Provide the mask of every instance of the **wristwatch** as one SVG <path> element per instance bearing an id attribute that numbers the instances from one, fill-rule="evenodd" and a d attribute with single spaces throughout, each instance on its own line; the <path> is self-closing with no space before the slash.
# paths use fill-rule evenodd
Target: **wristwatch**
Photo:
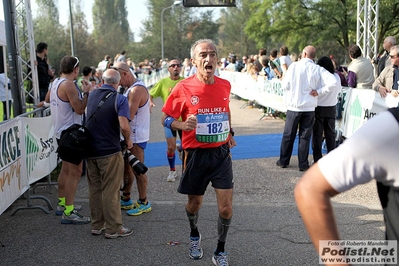
<path id="1" fill-rule="evenodd" d="M 91 92 L 83 92 L 83 96 L 87 95 L 88 97 L 89 95 L 89 93 Z"/>
<path id="2" fill-rule="evenodd" d="M 235 133 L 233 129 L 234 128 L 230 128 L 230 132 L 228 133 L 232 134 L 230 135 L 234 137 Z"/>

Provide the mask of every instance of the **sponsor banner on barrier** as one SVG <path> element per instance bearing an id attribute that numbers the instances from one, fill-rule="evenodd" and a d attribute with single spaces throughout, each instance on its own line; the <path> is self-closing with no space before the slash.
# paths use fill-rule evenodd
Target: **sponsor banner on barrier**
<path id="1" fill-rule="evenodd" d="M 398 99 L 388 94 L 386 98 L 381 98 L 378 92 L 373 91 L 375 90 L 355 89 L 351 89 L 351 94 L 350 92 L 349 98 L 345 104 L 344 119 L 343 135 L 347 138 L 353 135 L 354 132 L 364 124 L 372 117 L 381 113 L 389 108 L 398 106 Z"/>
<path id="2" fill-rule="evenodd" d="M 336 131 L 340 131 L 339 136 L 342 136 L 344 131 L 345 131 L 346 119 L 346 113 L 347 107 L 351 93 L 352 89 L 349 87 L 342 87 L 341 91 L 338 96 L 339 97 L 341 98 L 341 103 L 339 107 L 338 105 L 337 112 L 339 112 L 341 113 L 336 115 L 340 117 L 342 118 L 337 120 L 336 121 Z"/>
<path id="3" fill-rule="evenodd" d="M 262 76 L 258 76 L 255 80 L 252 76 L 245 73 L 239 73 L 227 71 L 221 71 L 220 76 L 230 82 L 232 87 L 231 93 L 236 95 L 245 100 L 254 101 L 260 105 L 266 107 L 270 108 L 277 111 L 283 112 L 287 111 L 285 103 L 284 95 L 283 91 L 281 87 L 281 82 L 279 79 L 265 80 Z"/>
<path id="4" fill-rule="evenodd" d="M 284 93 L 281 83 L 280 79 L 265 80 L 259 77 L 257 83 L 258 94 L 256 98 L 257 103 L 265 107 L 267 107 L 280 112 L 286 112 L 287 110 L 285 102 Z"/>
<path id="5" fill-rule="evenodd" d="M 243 99 L 252 101 L 256 100 L 257 94 L 258 94 L 257 89 L 257 81 L 254 79 L 249 75 L 245 73 L 239 73 L 227 71 L 220 71 L 220 77 L 229 81 L 231 85 L 231 93 L 236 95 Z"/>
<path id="6" fill-rule="evenodd" d="M 5 122 L 0 125 L 0 143 L 1 147 L 0 158 L 0 215 L 19 197 L 29 188 L 28 179 L 26 173 L 26 163 L 24 154 L 25 152 L 24 138 L 22 121 L 18 118 L 13 119 Z"/>
<path id="7" fill-rule="evenodd" d="M 51 173 L 57 165 L 57 156 L 56 151 L 58 146 L 56 141 L 54 129 L 51 115 L 46 117 L 36 117 L 38 118 L 21 117 L 24 127 L 26 151 L 26 165 L 29 184 L 31 184 L 37 181 Z"/>

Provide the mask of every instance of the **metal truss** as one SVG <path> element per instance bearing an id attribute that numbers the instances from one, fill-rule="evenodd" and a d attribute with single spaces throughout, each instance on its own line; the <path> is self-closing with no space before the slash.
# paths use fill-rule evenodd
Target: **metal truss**
<path id="1" fill-rule="evenodd" d="M 357 29 L 356 44 L 361 48 L 363 56 L 373 60 L 378 54 L 378 26 L 379 4 L 379 0 L 357 0 Z"/>
<path id="2" fill-rule="evenodd" d="M 15 45 L 15 53 L 17 58 L 19 82 L 19 87 L 21 91 L 21 105 L 24 112 L 29 111 L 28 108 L 33 108 L 28 103 L 38 104 L 39 100 L 39 96 L 38 79 L 37 68 L 35 63 L 36 59 L 36 55 L 34 37 L 31 5 L 29 0 L 15 0 L 15 14 L 15 36 L 16 40 Z"/>

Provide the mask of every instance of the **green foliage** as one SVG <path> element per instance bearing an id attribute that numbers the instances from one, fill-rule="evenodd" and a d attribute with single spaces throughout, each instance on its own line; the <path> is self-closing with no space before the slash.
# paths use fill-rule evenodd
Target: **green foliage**
<path id="1" fill-rule="evenodd" d="M 319 56 L 324 55 L 332 54 L 342 61 L 345 61 L 348 46 L 356 42 L 357 0 L 337 0 L 335 1 L 327 0 L 258 0 L 250 5 L 251 15 L 248 20 L 245 32 L 252 39 L 261 47 L 265 46 L 270 48 L 269 44 L 275 47 L 279 47 L 283 44 L 288 46 L 291 52 L 299 53 L 304 46 L 311 44 L 317 47 Z M 381 44 L 386 35 L 397 35 L 398 32 L 399 4 L 388 0 L 380 0 L 380 7 L 379 26 L 379 43 Z"/>
<path id="2" fill-rule="evenodd" d="M 66 35 L 63 26 L 59 22 L 59 16 L 58 9 L 52 0 L 37 0 L 38 8 L 38 14 L 35 20 L 33 21 L 34 25 L 34 36 L 36 44 L 40 42 L 44 42 L 48 44 L 48 58 L 49 64 L 53 66 L 57 71 L 59 68 L 59 64 L 60 60 L 64 55 L 69 54 L 70 48 L 65 45 Z"/>
<path id="3" fill-rule="evenodd" d="M 248 18 L 252 12 L 252 7 L 258 0 L 247 0 L 242 3 L 238 2 L 236 7 L 232 7 L 221 10 L 221 16 L 219 20 L 220 25 L 219 38 L 219 51 L 220 57 L 226 57 L 229 53 L 233 53 L 239 55 L 248 55 L 253 53 L 258 50 L 256 42 L 246 33 L 245 29 L 247 22 Z M 264 43 L 259 45 L 262 47 L 265 45 Z"/>
<path id="4" fill-rule="evenodd" d="M 191 24 L 192 29 L 192 37 L 190 41 L 193 43 L 194 42 L 199 39 L 205 39 L 203 38 L 213 39 L 211 40 L 217 41 L 218 32 L 220 24 L 214 22 L 213 19 L 213 11 L 206 11 L 201 13 L 200 19 L 198 18 L 194 20 Z"/>
<path id="5" fill-rule="evenodd" d="M 213 11 L 203 11 L 199 8 L 184 8 L 181 6 L 172 6 L 174 1 L 168 0 L 148 0 L 148 8 L 150 15 L 148 19 L 143 23 L 142 42 L 146 45 L 136 44 L 134 49 L 139 52 L 137 58 L 136 62 L 142 61 L 146 58 L 151 59 L 153 58 L 160 59 L 161 55 L 161 17 L 163 17 L 164 56 L 169 59 L 176 58 L 183 59 L 190 56 L 190 47 L 197 39 L 206 38 L 217 40 L 219 24 L 213 21 Z"/>
<path id="6" fill-rule="evenodd" d="M 130 41 L 133 41 L 133 35 L 130 30 L 129 24 L 127 20 L 128 15 L 125 3 L 125 0 L 95 0 L 92 11 L 93 17 L 93 23 L 94 27 L 92 37 L 91 47 L 97 47 L 94 51 L 94 56 L 99 62 L 99 59 L 103 59 L 105 54 L 111 55 L 111 57 L 116 54 L 121 52 L 123 50 L 127 50 Z"/>
<path id="7" fill-rule="evenodd" d="M 81 7 L 81 1 L 74 1 L 73 10 L 73 25 L 74 37 L 75 55 L 79 57 L 81 69 L 85 66 L 97 66 L 99 60 L 93 57 L 91 50 L 92 50 L 92 46 L 91 37 L 88 31 L 88 24 L 85 18 L 85 15 Z M 70 39 L 70 31 L 66 27 L 67 34 L 67 38 Z"/>
<path id="8" fill-rule="evenodd" d="M 378 39 L 379 47 L 382 47 L 382 44 L 386 36 L 397 36 L 398 38 L 399 32 L 399 4 L 397 1 L 385 0 L 380 0 L 379 11 L 381 15 L 379 17 L 379 26 L 378 30 L 379 34 Z"/>

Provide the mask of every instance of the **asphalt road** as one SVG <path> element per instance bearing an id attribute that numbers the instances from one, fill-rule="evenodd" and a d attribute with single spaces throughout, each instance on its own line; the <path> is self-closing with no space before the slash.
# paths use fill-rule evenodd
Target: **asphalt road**
<path id="1" fill-rule="evenodd" d="M 18 207 L 26 205 L 26 199 L 21 198 L 0 216 L 0 240 L 3 245 L 0 249 L 0 265 L 134 265 L 138 266 L 161 265 L 212 265 L 211 258 L 217 242 L 217 210 L 215 194 L 211 187 L 207 190 L 199 218 L 199 229 L 202 235 L 203 258 L 195 262 L 188 257 L 189 226 L 184 208 L 187 197 L 176 192 L 178 182 L 170 183 L 166 182 L 169 167 L 158 167 L 149 169 L 148 197 L 153 207 L 152 211 L 137 217 L 130 217 L 123 212 L 123 224 L 134 229 L 133 236 L 111 240 L 100 236 L 91 236 L 90 225 L 61 225 L 60 218 L 52 214 L 45 214 L 41 209 L 19 210 L 13 216 L 9 215 Z M 253 265 L 318 265 L 318 257 L 309 239 L 294 202 L 293 189 L 302 174 L 296 166 L 298 159 L 294 156 L 288 168 L 282 169 L 275 166 L 277 157 L 233 161 L 235 181 L 233 218 L 226 244 L 230 265 L 236 266 Z M 382 214 L 374 183 L 369 183 L 334 198 L 335 212 L 342 239 L 360 240 L 384 239 L 384 227 Z M 245 102 L 231 98 L 232 122 L 237 135 L 244 135 L 274 133 L 282 133 L 284 121 L 269 117 L 260 121 L 262 112 L 255 108 L 241 108 Z M 160 123 L 161 111 L 161 102 L 157 99 L 157 105 L 151 116 L 151 142 L 164 141 L 162 128 Z M 83 205 L 82 213 L 89 216 L 87 178 L 82 176 L 77 193 L 76 203 Z M 55 207 L 57 199 L 56 186 L 39 186 L 35 190 L 36 194 L 46 196 Z M 43 200 L 34 199 L 31 204 L 47 207 Z M 132 197 L 137 198 L 137 189 L 133 186 Z M 178 241 L 179 245 L 167 245 L 168 241 Z M 248 146 L 249 151 L 257 148 Z"/>

